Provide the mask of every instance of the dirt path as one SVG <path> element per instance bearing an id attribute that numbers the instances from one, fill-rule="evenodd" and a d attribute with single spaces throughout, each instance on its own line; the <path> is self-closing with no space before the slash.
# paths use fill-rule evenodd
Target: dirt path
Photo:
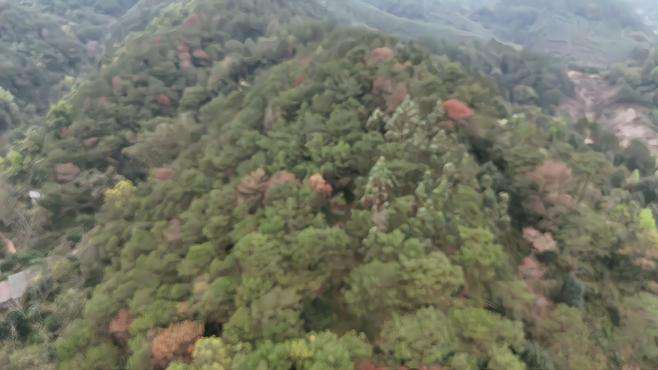
<path id="1" fill-rule="evenodd" d="M 578 120 L 584 118 L 604 125 L 614 132 L 623 146 L 627 145 L 634 139 L 642 140 L 654 154 L 658 155 L 658 133 L 653 129 L 647 115 L 648 109 L 640 105 L 615 103 L 614 98 L 620 89 L 612 86 L 603 78 L 599 75 L 582 73 L 577 71 L 569 71 L 568 75 L 574 84 L 576 93 L 575 97 L 564 102 L 559 106 L 559 111 L 569 116 L 574 120 Z"/>

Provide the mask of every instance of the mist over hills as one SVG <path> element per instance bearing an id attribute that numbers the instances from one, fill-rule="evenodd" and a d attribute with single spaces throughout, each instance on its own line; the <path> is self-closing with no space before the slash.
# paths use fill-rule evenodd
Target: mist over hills
<path id="1" fill-rule="evenodd" d="M 655 39 L 655 34 L 649 25 L 658 6 L 645 1 L 626 2 L 622 1 L 517 1 L 513 0 L 487 1 L 409 1 L 383 0 L 349 0 L 334 2 L 327 6 L 339 14 L 341 19 L 351 19 L 356 22 L 404 37 L 415 38 L 434 38 L 457 42 L 472 40 L 488 41 L 493 38 L 499 41 L 518 45 L 533 51 L 560 57 L 583 64 L 600 66 L 626 59 L 635 48 L 648 48 Z"/>

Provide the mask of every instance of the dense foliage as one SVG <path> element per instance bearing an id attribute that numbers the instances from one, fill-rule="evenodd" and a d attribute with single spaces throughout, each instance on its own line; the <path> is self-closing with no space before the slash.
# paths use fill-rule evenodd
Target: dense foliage
<path id="1" fill-rule="evenodd" d="M 97 1 L 66 1 L 32 0 L 28 1 L 0 1 L 0 101 L 5 102 L 12 100 L 18 111 L 12 112 L 4 104 L 0 105 L 0 133 L 27 121 L 36 121 L 54 103 L 72 88 L 77 78 L 84 75 L 103 55 L 107 42 L 119 35 L 125 37 L 129 32 L 144 29 L 145 23 L 154 17 L 153 11 L 160 9 L 170 1 L 137 0 Z"/>
<path id="2" fill-rule="evenodd" d="M 520 105 L 537 106 L 548 112 L 553 112 L 558 104 L 565 99 L 574 95 L 574 87 L 567 74 L 566 64 L 559 60 L 526 50 L 520 51 L 494 40 L 487 43 L 482 43 L 476 41 L 457 45 L 446 42 L 437 43 L 434 39 L 425 39 L 422 43 L 435 53 L 445 55 L 451 59 L 459 62 L 467 69 L 469 74 L 482 74 L 495 83 L 501 95 L 510 102 Z"/>
<path id="3" fill-rule="evenodd" d="M 613 135 L 592 121 L 569 122 L 549 115 L 550 107 L 571 90 L 561 71 L 528 53 L 490 53 L 436 44 L 432 50 L 376 32 L 343 28 L 316 20 L 323 8 L 309 1 L 253 0 L 196 0 L 169 5 L 143 32 L 132 36 L 99 68 L 50 109 L 43 125 L 13 131 L 11 147 L 1 162 L 0 231 L 19 242 L 18 252 L 4 257 L 1 271 L 19 271 L 42 255 L 43 275 L 18 307 L 5 310 L 0 321 L 0 362 L 9 369 L 159 369 L 182 370 L 320 369 L 583 370 L 651 369 L 658 366 L 658 228 L 656 161 L 639 141 L 636 150 L 622 149 Z M 0 89 L 1 118 L 11 120 L 11 95 Z"/>
<path id="4" fill-rule="evenodd" d="M 645 50 L 634 59 L 625 63 L 616 65 L 614 69 L 609 73 L 608 78 L 612 83 L 620 87 L 618 94 L 618 100 L 638 103 L 648 107 L 652 107 L 658 104 L 658 51 L 653 50 Z"/>
<path id="5" fill-rule="evenodd" d="M 0 34 L 0 86 L 6 91 L 13 95 L 21 105 L 31 104 L 34 110 L 40 110 L 47 109 L 50 99 L 55 97 L 58 85 L 67 75 L 77 71 L 85 56 L 83 46 L 75 35 L 62 29 L 62 22 L 53 16 L 42 13 L 35 9 L 11 3 L 0 3 L 0 23 L 2 27 Z"/>

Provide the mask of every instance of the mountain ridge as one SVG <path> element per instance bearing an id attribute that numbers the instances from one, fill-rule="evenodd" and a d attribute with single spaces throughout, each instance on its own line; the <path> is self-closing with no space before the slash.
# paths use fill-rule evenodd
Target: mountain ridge
<path id="1" fill-rule="evenodd" d="M 339 370 L 423 369 L 476 370 L 647 370 L 658 363 L 656 314 L 658 310 L 658 205 L 656 160 L 640 141 L 626 146 L 594 119 L 568 119 L 555 114 L 564 100 L 581 93 L 582 86 L 571 84 L 563 62 L 498 43 L 417 41 L 401 39 L 382 31 L 347 27 L 318 2 L 270 0 L 190 0 L 164 7 L 143 30 L 124 39 L 99 61 L 100 66 L 51 107 L 42 124 L 13 129 L 0 165 L 0 232 L 15 242 L 16 254 L 6 251 L 0 264 L 3 273 L 40 268 L 41 276 L 16 304 L 0 314 L 0 361 L 11 370 L 93 369 L 246 370 L 256 369 Z M 649 106 L 654 90 L 652 53 L 600 77 L 604 82 L 642 92 L 634 98 Z"/>

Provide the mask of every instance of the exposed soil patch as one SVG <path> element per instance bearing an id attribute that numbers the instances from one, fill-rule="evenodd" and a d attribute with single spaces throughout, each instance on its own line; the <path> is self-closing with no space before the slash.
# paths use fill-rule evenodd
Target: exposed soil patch
<path id="1" fill-rule="evenodd" d="M 620 103 L 615 102 L 615 97 L 619 91 L 619 87 L 611 86 L 602 76 L 595 74 L 588 74 L 576 71 L 569 71 L 568 75 L 574 84 L 576 93 L 575 97 L 564 101 L 558 109 L 575 120 L 584 119 L 604 125 L 614 132 L 621 142 L 621 146 L 626 146 L 634 139 L 642 140 L 654 154 L 658 154 L 658 133 L 652 128 L 652 124 L 647 115 L 648 109 L 640 105 Z"/>

